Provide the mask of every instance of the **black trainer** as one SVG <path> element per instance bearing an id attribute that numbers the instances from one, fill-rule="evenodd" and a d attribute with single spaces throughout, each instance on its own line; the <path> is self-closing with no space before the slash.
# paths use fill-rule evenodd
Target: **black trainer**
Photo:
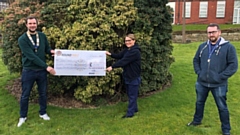
<path id="1" fill-rule="evenodd" d="M 131 116 L 125 115 L 121 117 L 124 118 L 132 118 L 134 115 Z"/>
<path id="2" fill-rule="evenodd" d="M 189 123 L 188 122 L 187 126 L 197 126 L 201 124 L 202 123 L 195 122 L 193 121 Z"/>

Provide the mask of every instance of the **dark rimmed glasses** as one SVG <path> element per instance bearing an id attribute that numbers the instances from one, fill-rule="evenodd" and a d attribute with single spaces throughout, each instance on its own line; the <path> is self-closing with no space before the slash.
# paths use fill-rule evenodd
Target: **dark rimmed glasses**
<path id="1" fill-rule="evenodd" d="M 125 42 L 129 42 L 133 40 L 125 40 Z"/>
<path id="2" fill-rule="evenodd" d="M 210 31 L 206 33 L 209 35 L 214 34 L 215 34 L 219 31 Z"/>

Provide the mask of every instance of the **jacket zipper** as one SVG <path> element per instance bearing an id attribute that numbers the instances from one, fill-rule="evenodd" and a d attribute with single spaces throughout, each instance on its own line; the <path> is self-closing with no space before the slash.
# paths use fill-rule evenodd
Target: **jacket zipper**
<path id="1" fill-rule="evenodd" d="M 210 58 L 207 60 L 208 64 L 207 77 L 208 87 L 210 87 L 209 78 L 209 74 L 210 62 Z"/>

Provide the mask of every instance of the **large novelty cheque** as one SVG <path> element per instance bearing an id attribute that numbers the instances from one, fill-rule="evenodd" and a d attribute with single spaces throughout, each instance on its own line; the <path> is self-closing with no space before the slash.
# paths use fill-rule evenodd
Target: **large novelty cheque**
<path id="1" fill-rule="evenodd" d="M 56 72 L 56 75 L 69 76 L 105 76 L 106 74 L 105 70 L 106 68 L 106 56 L 105 51 L 93 51 L 73 50 L 55 50 L 54 63 L 54 68 Z"/>

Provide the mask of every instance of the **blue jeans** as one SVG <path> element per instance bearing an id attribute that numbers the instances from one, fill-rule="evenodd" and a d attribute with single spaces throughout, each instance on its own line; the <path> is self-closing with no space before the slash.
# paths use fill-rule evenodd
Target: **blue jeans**
<path id="1" fill-rule="evenodd" d="M 20 117 L 27 117 L 28 110 L 28 106 L 30 93 L 33 87 L 34 83 L 35 81 L 38 87 L 39 99 L 39 103 L 40 107 L 39 114 L 42 115 L 46 113 L 47 103 L 46 88 L 47 90 L 47 71 L 45 70 L 37 70 L 23 69 L 22 74 L 22 79 L 21 77 L 22 85 L 22 93 L 20 103 Z"/>
<path id="2" fill-rule="evenodd" d="M 139 86 L 141 82 L 141 78 L 140 77 L 134 80 L 130 81 L 125 80 L 126 87 L 126 91 L 128 96 L 128 103 L 129 101 L 127 113 L 126 115 L 129 116 L 133 116 L 135 112 L 138 112 L 137 99 L 139 90 Z"/>
<path id="3" fill-rule="evenodd" d="M 229 113 L 226 101 L 227 100 L 226 96 L 228 89 L 227 90 L 227 85 L 222 86 L 213 88 L 211 88 L 203 86 L 197 82 L 196 85 L 196 93 L 197 95 L 196 108 L 193 121 L 197 123 L 200 123 L 203 117 L 205 102 L 208 96 L 210 90 L 214 98 L 216 104 L 218 108 L 219 116 L 220 116 L 221 126 L 223 133 L 229 133 L 231 128 L 230 126 Z"/>

